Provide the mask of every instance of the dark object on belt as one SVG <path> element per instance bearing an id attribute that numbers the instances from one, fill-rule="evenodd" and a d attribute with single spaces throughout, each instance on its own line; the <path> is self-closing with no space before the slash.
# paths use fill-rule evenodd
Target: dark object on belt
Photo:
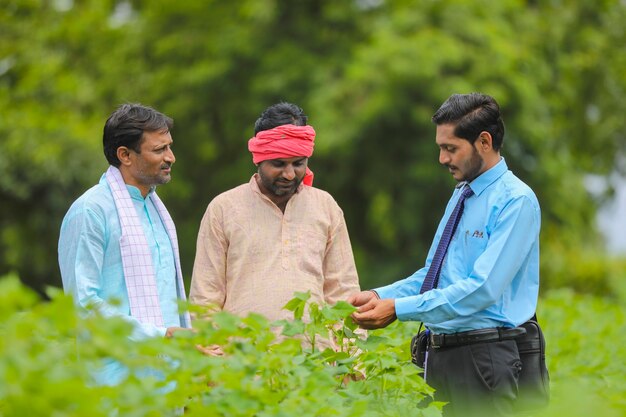
<path id="1" fill-rule="evenodd" d="M 517 327 L 513 328 L 493 328 L 474 330 L 449 334 L 438 334 L 430 333 L 430 348 L 438 348 L 465 345 L 486 342 L 490 342 L 513 339 L 520 337 L 526 333 L 526 329 L 522 327 Z"/>
<path id="2" fill-rule="evenodd" d="M 530 320 L 520 326 L 526 329 L 526 335 L 516 340 L 522 367 L 519 377 L 519 390 L 518 399 L 516 403 L 516 409 L 519 411 L 537 410 L 545 407 L 549 404 L 550 398 L 549 374 L 546 366 L 545 355 L 546 344 L 544 336 L 535 316 Z"/>

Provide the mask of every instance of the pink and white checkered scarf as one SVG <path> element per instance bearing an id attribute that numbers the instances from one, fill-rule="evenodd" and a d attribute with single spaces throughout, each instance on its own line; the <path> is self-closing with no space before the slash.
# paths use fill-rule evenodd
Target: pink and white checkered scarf
<path id="1" fill-rule="evenodd" d="M 110 166 L 106 173 L 106 179 L 111 190 L 116 207 L 121 227 L 120 247 L 123 267 L 130 307 L 131 315 L 143 323 L 152 324 L 163 328 L 164 324 L 159 302 L 152 257 L 141 223 L 123 178 L 118 168 Z M 186 297 L 180 264 L 178 241 L 175 227 L 172 219 L 164 205 L 155 192 L 151 192 L 149 196 L 156 208 L 169 236 L 175 258 L 177 290 L 179 300 L 186 300 Z M 181 316 L 181 327 L 190 327 L 190 321 L 189 312 Z"/>

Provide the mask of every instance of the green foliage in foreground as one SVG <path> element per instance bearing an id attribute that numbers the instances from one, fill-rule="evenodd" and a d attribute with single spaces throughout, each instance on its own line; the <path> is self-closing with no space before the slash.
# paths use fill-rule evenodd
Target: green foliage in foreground
<path id="1" fill-rule="evenodd" d="M 282 322 L 284 334 L 293 335 L 280 340 L 270 329 L 270 322 L 257 315 L 239 318 L 223 313 L 215 314 L 210 322 L 197 322 L 197 333 L 179 334 L 173 338 L 132 342 L 127 339 L 130 329 L 125 321 L 92 316 L 81 318 L 76 315 L 71 299 L 58 292 L 51 294 L 52 301 L 43 303 L 15 277 L 0 279 L 0 410 L 0 416 L 151 416 L 174 415 L 184 407 L 186 416 L 440 416 L 441 404 L 432 402 L 424 409 L 433 392 L 417 375 L 416 369 L 409 361 L 408 342 L 418 323 L 397 323 L 386 329 L 369 333 L 367 340 L 354 342 L 344 340 L 342 351 L 311 349 L 311 340 L 318 346 L 331 330 L 339 340 L 352 338 L 354 326 L 344 319 L 353 309 L 342 302 L 334 307 L 307 304 L 307 294 L 299 294 L 286 306 L 294 312 L 294 321 Z M 539 318 L 546 333 L 553 403 L 536 416 L 584 416 L 605 417 L 622 416 L 626 411 L 626 351 L 626 316 L 618 303 L 594 297 L 581 296 L 569 291 L 549 292 L 540 303 Z M 127 365 L 132 375 L 148 368 L 159 372 L 160 378 L 130 376 L 120 387 L 93 386 L 88 369 L 104 357 L 112 357 Z M 203 356 L 195 348 L 196 344 L 214 344 L 223 345 L 226 354 L 222 357 Z M 365 370 L 365 380 L 345 382 Z M 301 320 L 305 313 L 311 316 L 307 324 Z"/>
<path id="2" fill-rule="evenodd" d="M 539 319 L 545 332 L 547 342 L 548 364 L 551 376 L 552 406 L 540 416 L 569 416 L 620 417 L 626 415 L 626 324 L 626 314 L 622 301 L 605 298 L 579 295 L 569 290 L 552 291 L 540 304 Z"/>
<path id="3" fill-rule="evenodd" d="M 402 416 L 410 409 L 412 415 L 438 416 L 441 404 L 432 403 L 426 408 L 418 408 L 418 403 L 433 393 L 410 364 L 405 340 L 376 336 L 354 343 L 345 340 L 340 351 L 311 349 L 311 343 L 300 343 L 334 332 L 338 340 L 353 336 L 354 325 L 343 321 L 354 309 L 343 302 L 333 307 L 308 305 L 309 324 L 301 320 L 309 296 L 300 293 L 288 306 L 297 318 L 284 324 L 284 332 L 294 336 L 280 341 L 270 329 L 270 323 L 261 316 L 251 315 L 242 319 L 226 313 L 217 313 L 208 321 L 199 323 L 198 331 L 169 339 L 156 339 L 139 342 L 129 342 L 130 327 L 125 321 L 92 316 L 77 318 L 71 299 L 60 293 L 51 294 L 52 302 L 41 303 L 14 278 L 0 279 L 0 328 L 4 337 L 0 340 L 0 416 L 150 416 L 173 415 L 184 406 L 186 416 Z M 93 386 L 89 370 L 103 357 L 111 357 L 125 364 L 133 375 L 149 368 L 161 377 L 130 377 L 118 387 Z M 204 356 L 195 349 L 196 344 L 224 346 L 225 355 L 221 357 Z M 359 369 L 367 374 L 364 380 L 347 382 Z M 357 347 L 363 351 L 355 356 Z"/>

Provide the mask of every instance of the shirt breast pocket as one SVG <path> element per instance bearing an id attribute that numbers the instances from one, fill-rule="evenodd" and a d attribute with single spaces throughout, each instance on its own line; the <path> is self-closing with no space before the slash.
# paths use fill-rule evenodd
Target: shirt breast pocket
<path id="1" fill-rule="evenodd" d="M 482 229 L 478 229 L 474 230 L 468 230 L 462 231 L 462 246 L 465 257 L 471 265 L 485 250 L 487 246 L 489 238 L 486 230 Z"/>

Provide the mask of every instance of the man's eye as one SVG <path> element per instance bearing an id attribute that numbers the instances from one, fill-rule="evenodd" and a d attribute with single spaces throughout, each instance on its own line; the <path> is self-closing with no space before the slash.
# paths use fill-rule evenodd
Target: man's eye
<path id="1" fill-rule="evenodd" d="M 166 147 L 159 148 L 155 150 L 155 152 L 160 153 L 162 153 L 173 147 L 170 146 L 164 146 Z"/>

